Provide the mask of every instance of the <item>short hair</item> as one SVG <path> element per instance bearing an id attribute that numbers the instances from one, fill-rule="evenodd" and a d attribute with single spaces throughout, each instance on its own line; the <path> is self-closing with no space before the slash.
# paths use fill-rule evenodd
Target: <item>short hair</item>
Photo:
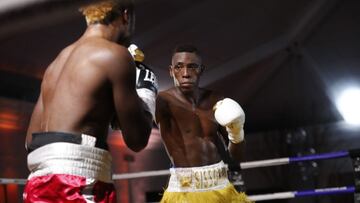
<path id="1" fill-rule="evenodd" d="M 98 2 L 97 2 L 81 7 L 79 10 L 85 17 L 88 25 L 97 23 L 104 24 L 108 25 L 118 17 L 122 15 L 125 10 L 126 10 L 131 18 L 135 17 L 134 16 L 134 4 L 132 0 L 102 0 Z"/>
<path id="2" fill-rule="evenodd" d="M 174 50 L 173 55 L 176 53 L 183 52 L 194 53 L 198 56 L 200 57 L 200 55 L 199 51 L 194 45 L 188 44 L 183 44 L 181 45 L 177 45 Z"/>

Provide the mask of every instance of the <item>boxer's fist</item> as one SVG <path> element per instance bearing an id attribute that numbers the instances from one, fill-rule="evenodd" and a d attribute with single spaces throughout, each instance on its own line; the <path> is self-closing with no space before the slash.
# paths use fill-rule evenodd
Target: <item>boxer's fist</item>
<path id="1" fill-rule="evenodd" d="M 133 58 L 135 62 L 136 66 L 136 90 L 138 95 L 143 101 L 145 105 L 146 110 L 151 113 L 153 118 L 155 118 L 155 113 L 156 99 L 158 87 L 157 79 L 154 73 L 149 67 L 142 63 L 144 59 L 144 54 L 135 44 L 131 44 L 128 48 L 128 50 Z"/>
<path id="2" fill-rule="evenodd" d="M 158 88 L 157 78 L 152 70 L 144 64 L 140 62 L 135 61 L 136 65 L 136 90 L 139 97 L 143 100 L 146 105 L 147 111 L 151 113 L 154 119 L 155 113 L 156 99 Z"/>
<path id="3" fill-rule="evenodd" d="M 236 144 L 236 143 L 240 143 L 244 138 L 244 133 L 243 126 L 245 122 L 245 114 L 243 110 L 239 104 L 235 101 L 229 98 L 225 98 L 225 99 L 218 101 L 215 105 L 213 109 L 214 109 L 214 115 L 217 122 L 221 125 L 225 127 L 228 133 L 228 137 L 230 141 Z"/>

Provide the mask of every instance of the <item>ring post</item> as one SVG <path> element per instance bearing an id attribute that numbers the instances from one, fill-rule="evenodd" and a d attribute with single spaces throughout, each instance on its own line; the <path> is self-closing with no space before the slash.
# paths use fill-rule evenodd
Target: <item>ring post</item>
<path id="1" fill-rule="evenodd" d="M 354 203 L 360 203 L 360 149 L 356 149 L 354 150 L 349 150 L 350 158 L 351 156 L 354 172 L 354 184 L 355 188 L 354 199 Z"/>

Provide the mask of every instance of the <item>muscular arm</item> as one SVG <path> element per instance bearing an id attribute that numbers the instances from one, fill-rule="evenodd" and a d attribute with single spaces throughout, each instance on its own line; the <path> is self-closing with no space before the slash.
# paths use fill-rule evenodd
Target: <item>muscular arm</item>
<path id="1" fill-rule="evenodd" d="M 220 125 L 219 126 L 219 131 L 220 133 L 227 142 L 228 144 L 228 150 L 230 154 L 231 159 L 237 162 L 244 161 L 245 147 L 245 140 L 244 140 L 239 143 L 235 144 L 228 139 L 228 133 L 226 130 L 226 128 Z M 216 101 L 219 101 L 224 99 L 224 97 L 219 95 L 216 95 Z"/>
<path id="2" fill-rule="evenodd" d="M 230 156 L 233 160 L 237 162 L 241 162 L 245 161 L 245 149 L 246 143 L 244 139 L 243 141 L 237 144 L 235 144 L 231 142 L 229 142 L 228 147 L 228 151 L 229 149 Z M 225 139 L 228 139 L 226 134 L 223 134 L 223 132 L 220 134 L 224 135 Z M 225 129 L 222 127 L 221 127 L 225 133 L 227 133 Z"/>
<path id="3" fill-rule="evenodd" d="M 125 142 L 128 147 L 134 151 L 139 151 L 146 147 L 150 134 L 152 126 L 152 117 L 150 113 L 145 110 L 143 102 L 138 96 L 135 89 L 136 73 L 135 65 L 126 48 L 119 51 L 119 55 L 112 59 L 112 66 L 109 77 L 112 84 L 114 107 L 115 105 L 116 117 Z"/>
<path id="4" fill-rule="evenodd" d="M 245 147 L 245 140 L 237 144 L 235 144 L 229 141 L 227 136 L 227 132 L 226 132 L 225 128 L 219 125 L 219 130 L 224 139 L 228 142 L 228 150 L 230 154 L 230 156 L 234 161 L 239 162 L 244 161 Z"/>

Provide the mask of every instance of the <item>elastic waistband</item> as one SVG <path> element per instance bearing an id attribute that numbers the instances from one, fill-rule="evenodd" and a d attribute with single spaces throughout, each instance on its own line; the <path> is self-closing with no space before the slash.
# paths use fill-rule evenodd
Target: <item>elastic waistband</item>
<path id="1" fill-rule="evenodd" d="M 221 162 L 211 165 L 199 167 L 174 168 L 171 168 L 170 171 L 171 174 L 167 191 L 172 192 L 197 192 L 215 190 L 222 189 L 229 185 L 230 183 L 228 179 L 227 172 L 227 166 L 221 160 Z"/>
<path id="2" fill-rule="evenodd" d="M 93 146 L 107 150 L 107 146 L 106 141 L 99 139 L 97 140 L 95 137 L 84 134 L 78 134 L 62 132 L 38 132 L 32 134 L 32 139 L 31 144 L 30 142 L 26 148 L 27 148 L 28 152 L 30 152 L 45 145 L 58 142 L 64 142 L 68 143 L 84 145 Z"/>
<path id="3" fill-rule="evenodd" d="M 89 178 L 93 178 L 105 182 L 111 182 L 111 156 L 108 151 L 87 145 L 82 145 L 63 142 L 57 142 L 55 143 L 47 144 L 31 152 L 28 156 L 28 167 L 31 173 L 29 179 L 35 176 L 41 176 L 51 174 L 67 174 L 80 176 Z"/>

